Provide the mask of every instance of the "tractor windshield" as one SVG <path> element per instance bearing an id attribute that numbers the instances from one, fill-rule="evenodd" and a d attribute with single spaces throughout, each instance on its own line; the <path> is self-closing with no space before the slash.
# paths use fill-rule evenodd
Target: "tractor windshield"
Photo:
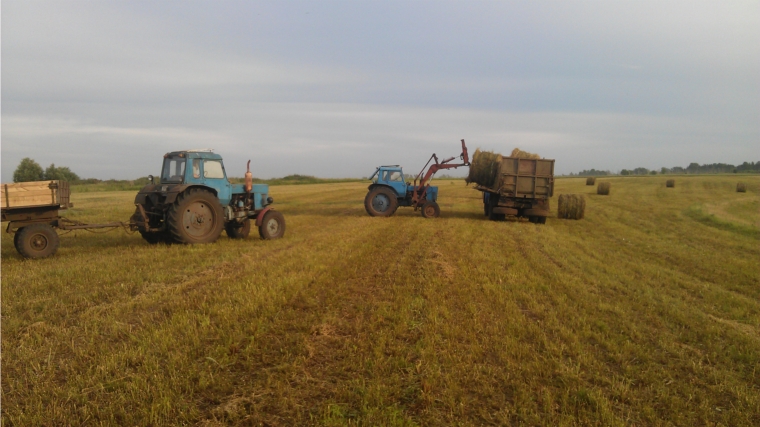
<path id="1" fill-rule="evenodd" d="M 185 158 L 173 157 L 165 157 L 161 177 L 161 183 L 182 183 L 184 179 L 185 165 Z"/>

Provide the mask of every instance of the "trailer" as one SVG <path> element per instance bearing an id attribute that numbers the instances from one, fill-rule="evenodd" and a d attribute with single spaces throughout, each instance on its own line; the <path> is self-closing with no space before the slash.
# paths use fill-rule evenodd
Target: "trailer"
<path id="1" fill-rule="evenodd" d="M 554 159 L 538 159 L 511 157 L 503 157 L 494 168 L 495 174 L 491 183 L 484 185 L 479 183 L 474 188 L 483 192 L 484 214 L 492 220 L 503 220 L 506 216 L 527 217 L 530 222 L 541 224 L 545 223 L 550 210 L 549 199 L 553 196 L 554 180 Z"/>
<path id="2" fill-rule="evenodd" d="M 70 202 L 70 190 L 68 182 L 56 180 L 1 184 L 0 189 L 0 196 L 2 203 L 0 210 L 0 215 L 3 222 L 8 222 L 6 232 L 14 234 L 14 246 L 21 255 L 27 258 L 43 258 L 54 255 L 57 250 L 60 242 L 56 229 L 63 230 L 127 227 L 129 225 L 122 222 L 116 222 L 104 224 L 85 224 L 62 217 L 60 212 L 74 206 Z"/>

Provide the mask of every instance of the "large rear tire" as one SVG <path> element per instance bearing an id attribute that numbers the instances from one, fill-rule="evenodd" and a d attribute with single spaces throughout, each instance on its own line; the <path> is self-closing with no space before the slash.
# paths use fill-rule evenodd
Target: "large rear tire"
<path id="1" fill-rule="evenodd" d="M 53 227 L 48 224 L 35 224 L 26 226 L 17 231 L 14 241 L 17 250 L 23 257 L 33 259 L 44 258 L 53 255 L 57 250 L 59 246 L 59 237 Z"/>
<path id="2" fill-rule="evenodd" d="M 167 214 L 167 228 L 174 242 L 187 244 L 208 243 L 216 241 L 220 235 L 224 226 L 223 209 L 216 196 L 211 192 L 195 188 L 179 195 Z"/>
<path id="3" fill-rule="evenodd" d="M 398 200 L 396 195 L 390 188 L 379 186 L 370 190 L 365 198 L 365 208 L 370 216 L 388 217 L 394 214 L 398 207 Z"/>
<path id="4" fill-rule="evenodd" d="M 236 221 L 230 221 L 225 224 L 225 229 L 226 233 L 230 238 L 235 239 L 242 239 L 247 238 L 250 232 L 251 225 L 251 221 L 247 218 L 241 223 Z"/>
<path id="5" fill-rule="evenodd" d="M 439 217 L 440 213 L 440 209 L 437 203 L 432 201 L 426 201 L 423 205 L 421 209 L 422 216 L 425 218 L 435 218 Z"/>
<path id="6" fill-rule="evenodd" d="M 260 238 L 270 240 L 280 238 L 285 234 L 285 220 L 283 216 L 279 211 L 270 210 L 265 213 L 260 225 L 259 230 Z"/>

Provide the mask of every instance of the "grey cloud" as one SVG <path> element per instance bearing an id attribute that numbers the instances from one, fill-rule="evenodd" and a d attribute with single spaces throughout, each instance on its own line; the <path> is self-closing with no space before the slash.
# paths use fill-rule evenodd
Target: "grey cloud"
<path id="1" fill-rule="evenodd" d="M 225 156 L 258 159 L 260 177 L 302 173 L 324 176 L 362 176 L 379 163 L 423 163 L 431 152 L 456 154 L 460 137 L 480 146 L 507 151 L 516 146 L 556 158 L 560 173 L 589 168 L 655 167 L 700 162 L 753 160 L 760 131 L 756 122 L 760 108 L 760 52 L 756 48 L 760 27 L 760 14 L 754 2 L 437 2 L 35 2 L 6 1 L 2 2 L 2 178 L 7 182 L 20 158 L 29 156 L 44 164 L 66 165 L 83 176 L 130 178 L 154 172 L 163 152 L 181 148 L 212 146 Z"/>

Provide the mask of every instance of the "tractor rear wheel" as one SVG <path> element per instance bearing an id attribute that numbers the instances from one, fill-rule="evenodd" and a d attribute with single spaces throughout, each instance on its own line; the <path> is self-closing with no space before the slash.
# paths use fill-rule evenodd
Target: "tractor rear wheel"
<path id="1" fill-rule="evenodd" d="M 200 189 L 190 189 L 184 193 L 180 194 L 167 213 L 167 228 L 173 240 L 179 243 L 191 244 L 202 243 L 211 243 L 218 239 L 224 226 L 223 209 L 216 196 L 211 192 Z"/>
<path id="2" fill-rule="evenodd" d="M 26 226 L 17 231 L 14 241 L 16 249 L 22 256 L 33 259 L 40 258 L 44 258 L 52 255 L 57 251 L 59 244 L 59 236 L 50 224 L 34 224 Z"/>
<path id="3" fill-rule="evenodd" d="M 242 223 L 235 221 L 230 221 L 225 224 L 225 229 L 226 233 L 230 238 L 235 239 L 242 239 L 247 238 L 250 232 L 251 224 L 250 219 L 246 218 Z"/>
<path id="4" fill-rule="evenodd" d="M 426 218 L 437 218 L 440 214 L 440 209 L 437 203 L 432 201 L 426 201 L 423 205 L 421 209 L 422 216 Z"/>
<path id="5" fill-rule="evenodd" d="M 270 240 L 279 238 L 283 236 L 285 232 L 285 220 L 283 216 L 279 211 L 270 210 L 265 213 L 263 218 L 259 227 L 260 238 Z"/>
<path id="6" fill-rule="evenodd" d="M 392 216 L 398 208 L 398 199 L 392 190 L 386 187 L 379 186 L 370 190 L 365 198 L 365 208 L 370 216 L 378 216 L 383 217 Z"/>

